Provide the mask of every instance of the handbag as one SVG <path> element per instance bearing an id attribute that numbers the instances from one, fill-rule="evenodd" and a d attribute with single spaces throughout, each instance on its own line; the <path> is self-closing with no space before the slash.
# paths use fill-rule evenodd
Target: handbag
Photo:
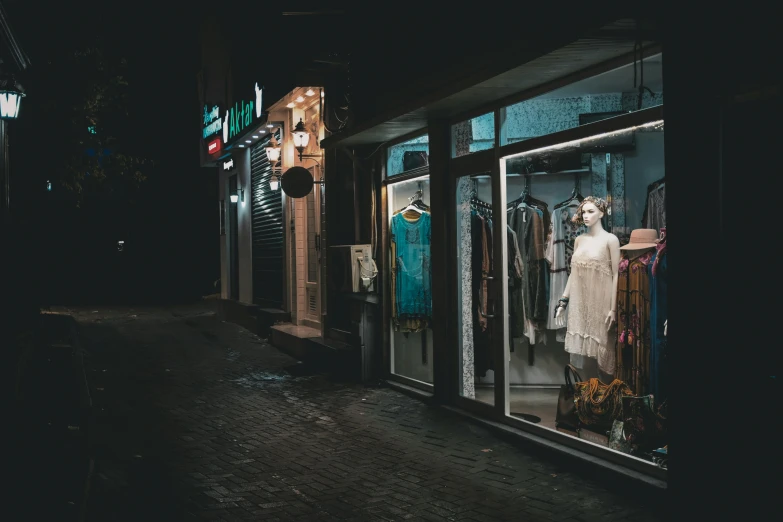
<path id="1" fill-rule="evenodd" d="M 656 413 L 654 406 L 654 398 L 653 395 L 621 397 L 625 438 L 628 442 L 643 451 L 657 448 L 666 444 L 666 418 L 660 412 Z"/>
<path id="2" fill-rule="evenodd" d="M 597 431 L 608 432 L 611 428 L 613 421 L 622 418 L 622 406 L 621 397 L 634 395 L 627 384 L 617 378 L 609 384 L 605 384 L 597 378 L 592 378 L 588 381 L 576 383 L 575 405 L 579 421 Z"/>
<path id="3" fill-rule="evenodd" d="M 629 454 L 635 453 L 635 448 L 631 443 L 627 441 L 624 431 L 624 422 L 619 420 L 614 420 L 612 426 L 609 436 L 609 440 L 608 445 L 611 449 Z"/>
<path id="4" fill-rule="evenodd" d="M 565 384 L 561 385 L 558 398 L 555 424 L 556 428 L 561 428 L 576 431 L 579 426 L 579 419 L 574 401 L 575 395 L 575 390 L 574 383 L 581 382 L 581 378 L 573 365 L 569 364 L 564 368 L 565 380 Z M 570 378 L 573 373 L 574 381 Z"/>
<path id="5" fill-rule="evenodd" d="M 421 167 L 428 165 L 428 153 L 425 151 L 405 151 L 403 154 L 403 171 L 406 171 Z"/>

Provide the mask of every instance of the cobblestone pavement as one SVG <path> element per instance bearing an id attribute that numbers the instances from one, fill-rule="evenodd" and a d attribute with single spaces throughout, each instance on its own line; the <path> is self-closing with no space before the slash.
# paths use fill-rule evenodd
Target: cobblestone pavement
<path id="1" fill-rule="evenodd" d="M 301 374 L 295 361 L 241 327 L 218 320 L 205 305 L 166 309 L 68 309 L 80 323 L 97 417 L 91 433 L 95 467 L 88 504 L 87 522 L 216 520 L 313 521 L 582 521 L 659 520 L 644 507 L 598 482 L 499 437 L 443 408 L 432 407 L 390 389 L 337 382 L 324 375 Z"/>

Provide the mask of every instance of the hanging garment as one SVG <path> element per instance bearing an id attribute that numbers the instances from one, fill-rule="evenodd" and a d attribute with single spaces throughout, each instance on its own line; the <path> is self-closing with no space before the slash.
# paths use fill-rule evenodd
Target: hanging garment
<path id="1" fill-rule="evenodd" d="M 522 296 L 523 264 L 521 254 L 519 250 L 517 234 L 507 225 L 508 274 L 509 318 L 509 323 L 510 351 L 513 351 L 513 339 L 519 338 L 525 335 L 525 325 Z"/>
<path id="2" fill-rule="evenodd" d="M 522 204 L 510 212 L 508 219 L 508 224 L 517 235 L 519 248 L 523 264 L 522 291 L 522 298 L 524 302 L 524 320 L 535 322 L 545 322 L 548 311 L 548 305 L 546 293 L 546 280 L 548 273 L 544 250 L 545 233 L 543 227 L 543 221 L 538 213 L 529 206 Z"/>
<path id="3" fill-rule="evenodd" d="M 604 234 L 594 237 L 582 234 L 576 242 L 572 258 L 569 288 L 568 323 L 564 349 L 573 356 L 572 361 L 581 363 L 581 357 L 596 358 L 608 348 L 608 334 L 605 320 L 610 309 L 614 290 L 611 260 L 608 241 L 612 234 Z"/>
<path id="4" fill-rule="evenodd" d="M 404 333 L 416 333 L 421 332 L 430 327 L 430 320 L 426 318 L 410 317 L 408 316 L 398 317 L 397 312 L 396 299 L 396 281 L 397 267 L 396 244 L 392 241 L 390 242 L 391 256 L 390 268 L 391 282 L 391 288 L 395 290 L 391 292 L 391 306 L 392 326 L 394 330 Z M 421 214 L 415 211 L 410 210 L 403 212 L 399 211 L 395 212 L 394 216 L 401 215 L 408 221 L 414 221 L 418 220 Z"/>
<path id="5" fill-rule="evenodd" d="M 654 395 L 656 404 L 661 404 L 666 401 L 668 395 L 666 371 L 667 367 L 665 325 L 667 317 L 667 252 L 659 250 L 653 254 L 648 270 L 650 293 L 650 331 L 651 337 L 650 350 L 649 393 Z"/>
<path id="6" fill-rule="evenodd" d="M 606 364 L 615 364 L 616 368 L 615 376 L 628 384 L 636 395 L 647 394 L 647 385 L 650 355 L 650 283 L 648 273 L 648 267 L 651 263 L 654 250 L 650 250 L 633 259 L 629 259 L 628 255 L 623 253 L 620 261 L 617 302 L 617 325 L 616 360 L 607 359 Z"/>
<path id="7" fill-rule="evenodd" d="M 393 246 L 394 264 L 394 285 L 396 316 L 400 322 L 404 319 L 417 319 L 431 321 L 432 311 L 430 250 L 431 246 L 431 215 L 425 211 L 414 221 L 407 219 L 401 214 L 393 215 L 391 227 L 391 242 Z"/>
<path id="8" fill-rule="evenodd" d="M 649 228 L 659 230 L 666 226 L 665 205 L 665 178 L 649 184 L 647 188 L 647 196 L 645 202 L 645 207 L 642 216 L 642 228 Z"/>
<path id="9" fill-rule="evenodd" d="M 549 235 L 545 256 L 548 262 L 550 284 L 549 301 L 549 308 L 547 318 L 547 329 L 563 329 L 559 333 L 559 340 L 564 340 L 565 332 L 565 327 L 562 328 L 556 325 L 554 315 L 560 298 L 565 290 L 570 272 L 570 264 L 576 237 L 582 234 L 585 230 L 585 226 L 575 224 L 571 220 L 576 210 L 576 206 L 566 206 L 554 210 L 552 214 L 552 230 Z M 568 307 L 563 311 L 567 326 Z"/>
<path id="10" fill-rule="evenodd" d="M 471 211 L 471 240 L 472 304 L 474 355 L 474 367 L 475 375 L 479 377 L 485 376 L 487 371 L 494 368 L 491 350 L 491 331 L 488 327 L 488 323 L 486 318 L 488 302 L 486 281 L 485 277 L 489 270 L 490 256 L 490 249 L 489 245 L 491 241 L 488 235 L 488 228 L 487 220 L 477 212 Z"/>

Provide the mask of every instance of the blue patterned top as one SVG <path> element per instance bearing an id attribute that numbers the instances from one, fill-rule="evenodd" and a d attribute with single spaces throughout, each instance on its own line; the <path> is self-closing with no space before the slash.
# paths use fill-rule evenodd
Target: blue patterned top
<path id="1" fill-rule="evenodd" d="M 423 318 L 430 319 L 432 315 L 431 270 L 430 256 L 431 248 L 431 215 L 425 211 L 415 222 L 410 222 L 403 217 L 402 213 L 393 216 L 391 226 L 391 241 L 395 243 L 396 249 L 396 279 L 395 283 L 396 311 L 398 318 Z"/>

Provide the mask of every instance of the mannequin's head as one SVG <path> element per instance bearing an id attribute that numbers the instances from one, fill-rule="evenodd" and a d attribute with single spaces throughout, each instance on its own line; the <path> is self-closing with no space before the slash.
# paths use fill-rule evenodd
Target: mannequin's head
<path id="1" fill-rule="evenodd" d="M 607 212 L 608 204 L 604 199 L 591 196 L 587 196 L 579 205 L 572 219 L 572 222 L 589 227 L 593 226 L 601 220 Z"/>

